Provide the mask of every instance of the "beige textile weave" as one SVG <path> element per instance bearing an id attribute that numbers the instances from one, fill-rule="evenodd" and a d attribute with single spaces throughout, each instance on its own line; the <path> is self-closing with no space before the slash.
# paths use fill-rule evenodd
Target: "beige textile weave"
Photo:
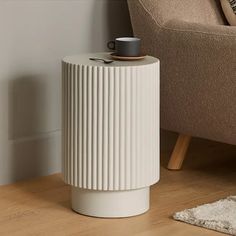
<path id="1" fill-rule="evenodd" d="M 142 50 L 146 53 L 158 57 L 161 62 L 161 127 L 165 129 L 191 135 L 228 143 L 232 144 L 236 144 L 236 27 L 226 25 L 227 23 L 218 0 L 128 0 L 130 13 L 134 34 L 142 39 Z"/>

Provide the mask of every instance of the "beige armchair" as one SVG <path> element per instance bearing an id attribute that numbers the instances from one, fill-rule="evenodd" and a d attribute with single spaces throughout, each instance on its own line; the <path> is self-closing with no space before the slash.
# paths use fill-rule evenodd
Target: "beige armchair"
<path id="1" fill-rule="evenodd" d="M 170 169 L 179 169 L 184 159 L 190 140 L 191 136 L 201 137 L 231 144 L 236 144 L 236 27 L 232 26 L 228 26 L 222 12 L 219 0 L 128 0 L 128 2 L 134 34 L 142 39 L 144 53 L 158 57 L 161 61 L 161 127 L 164 129 L 178 132 L 180 134 L 170 160 L 168 167 Z"/>

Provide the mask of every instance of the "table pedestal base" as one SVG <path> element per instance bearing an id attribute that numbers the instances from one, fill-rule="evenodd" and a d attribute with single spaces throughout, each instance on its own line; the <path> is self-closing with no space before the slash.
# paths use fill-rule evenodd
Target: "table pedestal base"
<path id="1" fill-rule="evenodd" d="M 149 209 L 149 201 L 150 187 L 146 187 L 144 188 L 125 191 L 99 191 L 83 189 L 76 187 L 72 187 L 72 209 L 77 212 L 86 215 L 98 217 L 127 217 L 141 214 L 145 212 Z"/>

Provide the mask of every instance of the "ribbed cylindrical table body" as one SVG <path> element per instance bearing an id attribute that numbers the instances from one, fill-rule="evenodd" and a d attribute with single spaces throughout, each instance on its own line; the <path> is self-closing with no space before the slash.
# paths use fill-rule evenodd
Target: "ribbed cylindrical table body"
<path id="1" fill-rule="evenodd" d="M 159 180 L 159 60 L 152 57 L 148 57 L 142 61 L 124 62 L 117 61 L 108 65 L 90 61 L 88 57 L 109 57 L 106 53 L 66 57 L 62 63 L 62 95 L 63 101 L 62 118 L 62 137 L 63 175 L 65 182 L 73 186 L 73 193 L 79 198 L 87 191 L 92 194 L 103 192 L 115 196 L 120 191 L 126 192 L 146 188 Z M 101 208 L 98 213 L 93 213 L 93 209 L 78 211 L 84 214 L 109 217 L 133 215 L 131 213 L 115 213 L 113 208 L 113 214 L 103 212 Z"/>

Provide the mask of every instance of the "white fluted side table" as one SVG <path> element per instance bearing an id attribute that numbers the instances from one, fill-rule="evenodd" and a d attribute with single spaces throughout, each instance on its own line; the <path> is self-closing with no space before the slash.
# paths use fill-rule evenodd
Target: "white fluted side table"
<path id="1" fill-rule="evenodd" d="M 72 186 L 72 208 L 82 214 L 100 217 L 126 217 L 141 214 L 149 209 L 149 198 L 150 186 L 159 181 L 159 60 L 149 56 L 142 60 L 129 62 L 116 61 L 110 64 L 106 64 L 89 60 L 89 57 L 97 57 L 110 59 L 108 53 L 96 53 L 65 57 L 62 64 L 62 90 L 63 94 L 62 125 L 62 137 L 63 175 L 64 181 Z"/>

